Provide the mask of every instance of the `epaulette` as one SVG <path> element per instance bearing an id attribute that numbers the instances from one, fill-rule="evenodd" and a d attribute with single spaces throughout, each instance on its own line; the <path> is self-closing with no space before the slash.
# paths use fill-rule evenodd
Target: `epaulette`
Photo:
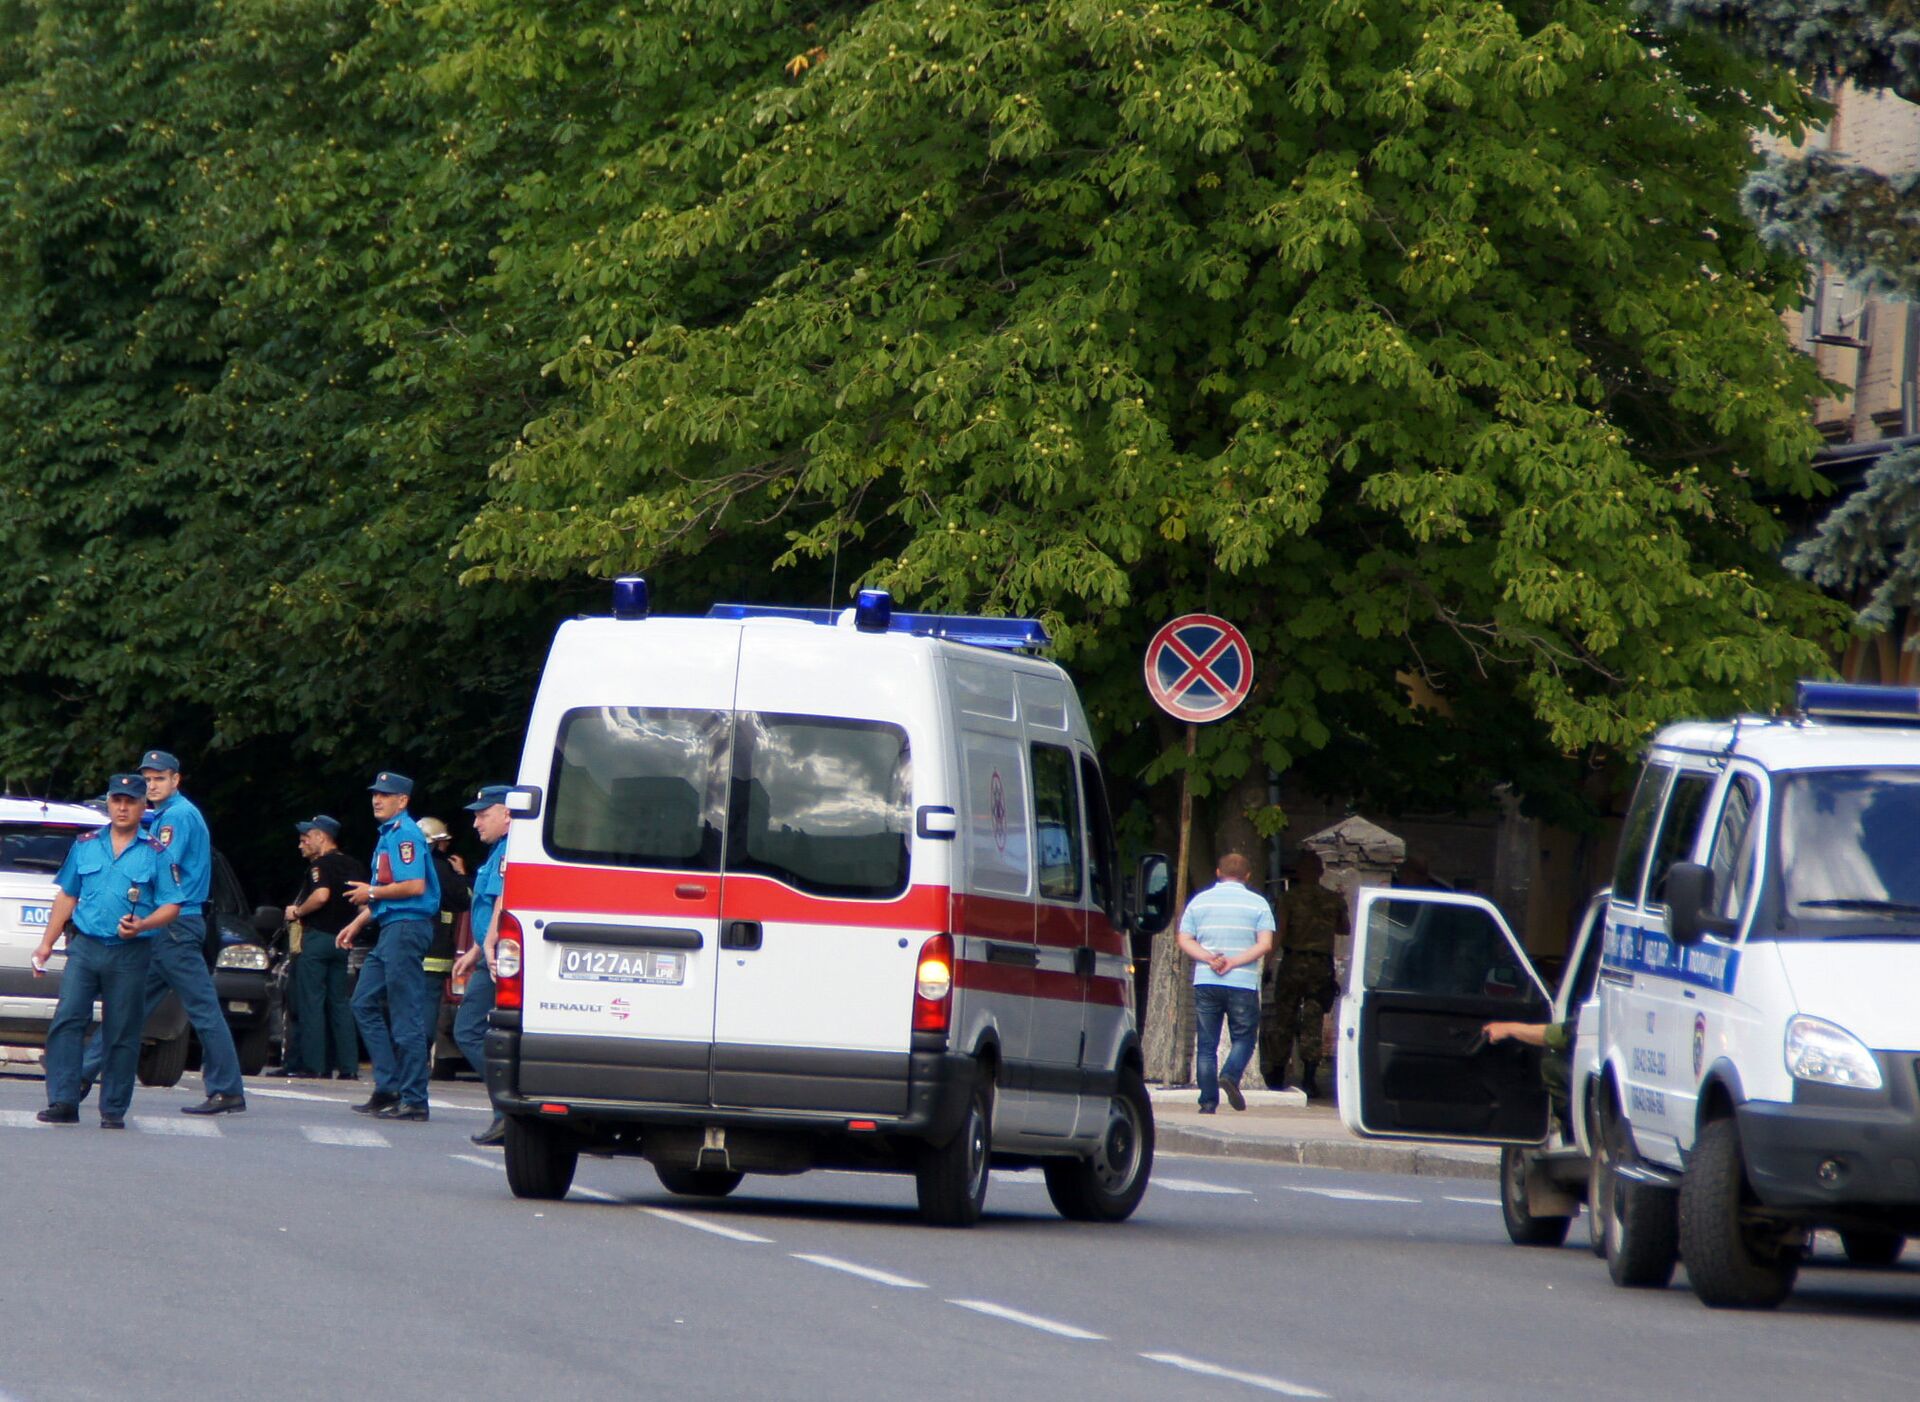
<path id="1" fill-rule="evenodd" d="M 157 839 L 149 836 L 141 839 L 148 847 L 157 852 L 163 853 L 168 849 Z"/>

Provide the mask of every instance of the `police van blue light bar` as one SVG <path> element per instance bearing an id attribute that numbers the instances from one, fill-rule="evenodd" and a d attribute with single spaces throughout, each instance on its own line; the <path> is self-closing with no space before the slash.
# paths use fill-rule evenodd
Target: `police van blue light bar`
<path id="1" fill-rule="evenodd" d="M 864 631 L 882 631 L 937 638 L 1005 651 L 1034 651 L 1048 647 L 1052 640 L 1039 620 L 1028 619 L 901 612 L 892 610 L 892 599 L 885 591 L 863 590 L 852 612 L 854 626 Z M 708 618 L 739 620 L 759 618 L 781 618 L 835 627 L 847 611 L 829 609 L 719 602 L 708 609 Z"/>
<path id="2" fill-rule="evenodd" d="M 1797 691 L 1797 706 L 1801 714 L 1807 717 L 1841 721 L 1845 720 L 1920 723 L 1920 688 L 1811 681 L 1800 681 Z"/>

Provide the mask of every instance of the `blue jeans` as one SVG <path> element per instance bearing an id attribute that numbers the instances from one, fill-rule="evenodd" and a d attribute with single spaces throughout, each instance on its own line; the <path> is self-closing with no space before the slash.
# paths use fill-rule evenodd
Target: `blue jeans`
<path id="1" fill-rule="evenodd" d="M 163 999 L 169 987 L 178 994 L 202 1049 L 203 1081 L 206 1095 L 244 1095 L 244 1083 L 232 1035 L 224 1016 L 204 954 L 206 926 L 202 915 L 183 915 L 148 941 L 139 941 L 153 946 L 141 1023 Z M 104 1038 L 97 1038 L 89 1049 L 81 1072 L 88 1080 L 97 1080 L 104 1052 Z"/>
<path id="2" fill-rule="evenodd" d="M 462 1003 L 456 1013 L 452 1034 L 454 1041 L 484 1082 L 485 1078 L 485 1040 L 489 1016 L 495 1001 L 493 980 L 483 957 L 467 979 Z"/>
<path id="3" fill-rule="evenodd" d="M 92 1006 L 97 998 L 103 1005 L 102 1029 L 88 1048 L 98 1063 L 88 1079 L 100 1079 L 102 1115 L 124 1117 L 132 1099 L 144 1013 L 144 996 L 155 938 L 101 940 L 79 934 L 69 926 L 66 964 L 55 1015 L 49 1027 L 45 1058 L 48 1104 L 78 1104 L 82 1069 L 82 1040 L 92 1020 Z"/>
<path id="4" fill-rule="evenodd" d="M 1218 1107 L 1221 1077 L 1238 1082 L 1256 1049 L 1259 1011 L 1258 990 L 1211 984 L 1195 984 L 1194 991 L 1197 1039 L 1196 1076 L 1199 1087 L 1199 1104 L 1203 1107 Z M 1217 1050 L 1223 1017 L 1232 1036 L 1226 1066 L 1217 1069 Z"/>
<path id="5" fill-rule="evenodd" d="M 433 923 L 426 919 L 402 919 L 383 924 L 377 944 L 363 964 L 352 1000 L 353 1013 L 373 1068 L 375 1092 L 397 1095 L 406 1105 L 427 1105 L 431 1045 L 437 1008 L 437 977 L 430 977 L 421 966 L 433 934 Z"/>

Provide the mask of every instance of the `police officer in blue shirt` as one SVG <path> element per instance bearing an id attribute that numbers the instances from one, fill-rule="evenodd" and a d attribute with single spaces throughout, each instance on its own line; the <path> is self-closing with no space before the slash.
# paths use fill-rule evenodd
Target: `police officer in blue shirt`
<path id="1" fill-rule="evenodd" d="M 505 866 L 505 838 L 512 816 L 504 803 L 510 787 L 502 784 L 483 787 L 465 810 L 473 814 L 476 833 L 490 848 L 488 857 L 474 878 L 469 919 L 476 943 L 454 965 L 455 978 L 465 978 L 463 998 L 454 1023 L 452 1038 L 485 1083 L 485 1035 L 494 1001 L 492 969 Z M 475 1145 L 492 1146 L 505 1142 L 505 1121 L 496 1109 L 491 1124 L 470 1138 Z"/>
<path id="2" fill-rule="evenodd" d="M 375 1087 L 369 1101 L 352 1107 L 356 1112 L 405 1121 L 427 1121 L 431 1043 L 437 1009 L 437 982 L 422 969 L 441 901 L 438 880 L 423 832 L 407 811 L 414 782 L 408 776 L 383 770 L 369 787 L 373 812 L 380 827 L 368 882 L 348 882 L 347 899 L 362 910 L 336 937 L 340 949 L 351 948 L 354 936 L 371 921 L 379 923 L 378 942 L 363 964 L 352 1001 L 356 1021 L 373 1067 Z"/>
<path id="3" fill-rule="evenodd" d="M 54 1124 L 77 1122 L 81 1087 L 81 1044 L 97 998 L 102 1004 L 102 1028 L 94 1043 L 102 1049 L 101 1127 L 122 1129 L 132 1096 L 154 934 L 177 920 L 185 897 L 159 843 L 140 835 L 140 819 L 147 806 L 147 787 L 138 774 L 113 775 L 108 788 L 108 826 L 76 838 L 56 879 L 58 892 L 42 939 L 32 958 L 34 976 L 42 977 L 55 942 L 66 935 L 67 959 L 56 1010 L 48 1031 L 46 1058 L 47 1107 L 36 1118 Z"/>
<path id="4" fill-rule="evenodd" d="M 139 766 L 151 812 L 149 834 L 159 845 L 183 893 L 180 914 L 154 944 L 147 985 L 147 1012 L 163 999 L 169 986 L 178 994 L 201 1046 L 205 1101 L 182 1109 L 184 1114 L 205 1115 L 245 1111 L 244 1081 L 232 1035 L 222 1011 L 205 954 L 206 927 L 204 913 L 212 879 L 212 850 L 209 830 L 199 810 L 181 791 L 180 762 L 172 753 L 156 749 L 144 753 Z M 102 1039 L 96 1039 L 83 1064 L 81 1094 L 97 1078 L 105 1051 Z"/>

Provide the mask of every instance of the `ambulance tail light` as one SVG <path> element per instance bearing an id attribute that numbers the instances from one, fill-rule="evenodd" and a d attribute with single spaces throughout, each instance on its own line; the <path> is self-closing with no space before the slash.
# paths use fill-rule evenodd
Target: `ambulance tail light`
<path id="1" fill-rule="evenodd" d="M 495 1006 L 502 1009 L 519 1009 L 523 1007 L 522 953 L 522 927 L 516 916 L 503 910 L 499 917 L 495 957 Z"/>
<path id="2" fill-rule="evenodd" d="M 912 1028 L 916 1032 L 944 1033 L 949 1030 L 952 1006 L 953 966 L 953 947 L 950 935 L 938 934 L 927 939 L 920 950 L 917 965 Z"/>

